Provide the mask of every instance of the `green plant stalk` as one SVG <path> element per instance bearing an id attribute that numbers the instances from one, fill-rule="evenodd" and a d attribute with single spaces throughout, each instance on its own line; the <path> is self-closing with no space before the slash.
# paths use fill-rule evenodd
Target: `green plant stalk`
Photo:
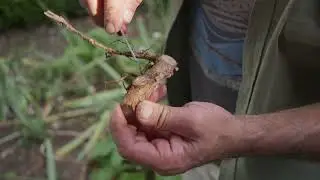
<path id="1" fill-rule="evenodd" d="M 84 74 L 91 69 L 98 65 L 98 62 L 103 61 L 105 61 L 104 56 L 100 56 L 93 59 L 93 60 L 86 64 L 77 71 L 75 75 L 82 74 Z"/>
<path id="2" fill-rule="evenodd" d="M 80 116 L 88 115 L 88 114 L 97 112 L 97 108 L 88 108 L 84 109 L 78 109 L 64 112 L 56 114 L 54 114 L 45 118 L 43 118 L 46 124 L 51 124 L 58 120 L 63 119 L 61 118 L 71 119 Z M 11 121 L 7 120 L 3 120 L 3 122 L 0 122 L 0 127 L 3 126 L 11 126 L 20 125 L 24 123 L 17 121 L 19 120 L 13 120 Z"/>
<path id="3" fill-rule="evenodd" d="M 46 139 L 45 141 L 46 153 L 46 158 L 47 162 L 46 160 L 47 168 L 47 174 L 48 180 L 57 180 L 57 177 L 55 158 L 54 156 L 52 144 L 50 139 Z"/>
<path id="4" fill-rule="evenodd" d="M 124 58 L 125 57 L 120 56 L 116 57 L 115 63 L 117 67 L 118 66 L 123 72 L 130 74 L 135 74 L 137 73 L 137 69 L 136 67 L 128 66 L 125 61 L 125 60 L 128 60 Z"/>
<path id="5" fill-rule="evenodd" d="M 65 118 L 72 118 L 80 116 L 82 116 L 92 113 L 94 113 L 98 110 L 95 108 L 88 108 L 84 109 L 80 109 L 69 111 L 68 111 L 61 113 L 49 116 L 46 119 L 45 117 L 45 122 L 49 124 L 54 122 L 60 119 Z"/>
<path id="6" fill-rule="evenodd" d="M 144 46 L 149 47 L 150 45 L 150 39 L 148 35 L 148 33 L 144 24 L 143 23 L 141 18 L 139 18 L 135 21 L 137 21 L 137 25 L 139 32 L 139 33 L 141 36 L 142 41 L 144 42 Z"/>
<path id="7" fill-rule="evenodd" d="M 144 172 L 145 180 L 156 180 L 156 174 L 150 169 L 145 169 Z"/>
<path id="8" fill-rule="evenodd" d="M 21 136 L 21 133 L 17 132 L 13 132 L 13 133 L 0 139 L 0 147 L 3 143 L 4 144 L 17 138 Z"/>
<path id="9" fill-rule="evenodd" d="M 82 160 L 93 148 L 97 143 L 104 130 L 107 125 L 107 124 L 109 121 L 109 117 L 110 113 L 109 111 L 105 111 L 101 116 L 100 119 L 100 121 L 93 135 L 88 142 L 81 153 L 79 154 L 78 159 L 78 160 Z"/>
<path id="10" fill-rule="evenodd" d="M 76 108 L 92 106 L 92 105 L 97 104 L 100 102 L 105 102 L 110 101 L 116 98 L 118 98 L 124 95 L 124 91 L 121 89 L 116 89 L 112 90 L 109 90 L 97 93 L 96 94 L 91 96 L 87 96 L 83 98 L 72 100 L 65 101 L 63 104 L 64 107 L 71 108 Z"/>
<path id="11" fill-rule="evenodd" d="M 103 70 L 111 76 L 113 76 L 111 77 L 115 80 L 118 80 L 122 78 L 120 74 L 116 71 L 107 63 L 99 61 L 98 63 Z M 124 80 L 124 84 L 127 88 L 128 85 Z M 122 84 L 121 82 L 118 82 L 119 86 L 122 87 Z M 122 88 L 123 92 L 125 93 L 124 89 Z"/>
<path id="12" fill-rule="evenodd" d="M 75 138 L 70 142 L 65 145 L 57 150 L 56 153 L 56 157 L 58 158 L 62 158 L 78 147 L 80 145 L 91 135 L 98 125 L 98 123 L 97 123 L 95 124 L 94 124 L 86 130 L 79 136 Z"/>

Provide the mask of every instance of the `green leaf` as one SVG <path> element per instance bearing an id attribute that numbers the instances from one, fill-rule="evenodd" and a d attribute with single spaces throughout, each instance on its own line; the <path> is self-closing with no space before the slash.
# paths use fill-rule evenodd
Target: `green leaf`
<path id="1" fill-rule="evenodd" d="M 108 123 L 110 118 L 110 111 L 106 110 L 107 111 L 104 111 L 100 117 L 100 121 L 93 134 L 84 148 L 82 152 L 78 155 L 78 159 L 81 160 L 90 153 L 93 148 L 94 148 L 102 134 Z"/>
<path id="2" fill-rule="evenodd" d="M 111 166 L 114 167 L 118 167 L 122 165 L 123 159 L 119 154 L 117 151 L 113 151 L 112 154 L 110 161 Z"/>
<path id="3" fill-rule="evenodd" d="M 76 137 L 71 141 L 67 144 L 60 148 L 56 151 L 56 156 L 59 157 L 63 157 L 68 154 L 72 151 L 74 150 L 86 140 L 94 131 L 98 125 L 98 123 L 92 125 L 83 132 L 82 133 L 82 134 L 77 137 Z"/>
<path id="4" fill-rule="evenodd" d="M 142 173 L 123 173 L 120 178 L 120 180 L 144 180 L 144 174 Z"/>
<path id="5" fill-rule="evenodd" d="M 110 90 L 97 93 L 93 95 L 84 97 L 84 98 L 73 100 L 65 101 L 64 104 L 65 107 L 74 108 L 86 107 L 91 106 L 98 105 L 102 103 L 109 102 L 113 100 L 123 96 L 124 94 L 124 93 L 123 89 L 112 89 L 114 90 Z"/>
<path id="6" fill-rule="evenodd" d="M 112 144 L 107 140 L 109 139 L 102 139 L 104 140 L 100 140 L 96 145 L 93 150 L 90 154 L 90 158 L 93 159 L 100 157 L 109 155 L 112 152 L 113 148 Z"/>
<path id="7" fill-rule="evenodd" d="M 52 145 L 51 140 L 47 139 L 45 141 L 46 152 L 46 156 L 47 174 L 48 180 L 57 180 L 56 164 Z"/>
<path id="8" fill-rule="evenodd" d="M 17 174 L 14 172 L 6 172 L 8 173 L 4 173 L 3 178 L 7 180 L 13 179 L 11 180 L 17 179 Z M 1 174 L 0 176 L 1 178 Z"/>
<path id="9" fill-rule="evenodd" d="M 45 139 L 48 135 L 46 130 L 46 123 L 42 119 L 30 118 L 29 118 L 25 120 L 27 121 L 23 121 L 22 124 L 22 129 L 21 129 L 25 138 L 30 139 L 41 140 Z"/>
<path id="10" fill-rule="evenodd" d="M 182 179 L 181 176 L 177 175 L 178 176 L 157 176 L 157 180 L 181 180 Z"/>
<path id="11" fill-rule="evenodd" d="M 90 180 L 112 180 L 113 175 L 114 177 L 114 173 L 115 171 L 111 168 L 106 167 L 106 168 L 97 169 L 92 171 L 90 174 Z"/>

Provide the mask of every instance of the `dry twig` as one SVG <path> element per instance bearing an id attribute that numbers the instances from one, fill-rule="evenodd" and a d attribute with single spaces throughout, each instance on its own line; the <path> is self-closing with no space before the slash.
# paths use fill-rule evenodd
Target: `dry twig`
<path id="1" fill-rule="evenodd" d="M 62 17 L 57 15 L 50 11 L 46 11 L 44 14 L 56 22 L 63 25 L 70 31 L 78 35 L 83 39 L 87 41 L 96 47 L 104 49 L 108 54 L 113 55 L 123 55 L 129 57 L 133 57 L 140 58 L 148 60 L 152 62 L 152 66 L 148 67 L 148 69 L 140 76 L 139 76 L 133 81 L 128 90 L 121 105 L 123 111 L 128 120 L 132 120 L 136 118 L 131 118 L 134 114 L 136 107 L 141 101 L 149 99 L 152 93 L 161 85 L 165 83 L 167 79 L 171 77 L 178 69 L 176 60 L 169 56 L 165 55 L 160 56 L 151 54 L 145 51 L 143 52 L 122 52 L 105 46 L 75 29 L 73 26 Z M 138 125 L 137 122 L 128 122 L 130 123 Z"/>
<path id="2" fill-rule="evenodd" d="M 135 56 L 136 58 L 145 59 L 151 61 L 156 61 L 156 59 L 160 56 L 145 51 L 133 52 L 133 53 L 130 51 L 122 52 L 109 47 L 104 46 L 103 44 L 87 36 L 83 33 L 79 31 L 70 24 L 72 23 L 69 22 L 64 18 L 63 17 L 56 14 L 49 10 L 44 12 L 45 15 L 55 22 L 61 25 L 62 25 L 70 31 L 76 34 L 94 46 L 102 49 L 107 53 L 112 56 L 117 55 L 121 55 L 129 57 L 131 57 Z"/>

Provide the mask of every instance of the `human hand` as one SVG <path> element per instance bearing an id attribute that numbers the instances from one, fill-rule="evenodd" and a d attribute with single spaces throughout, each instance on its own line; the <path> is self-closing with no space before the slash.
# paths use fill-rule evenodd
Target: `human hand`
<path id="1" fill-rule="evenodd" d="M 138 6 L 141 4 L 142 0 L 79 0 L 82 5 L 86 7 L 87 7 L 89 15 L 91 16 L 96 24 L 102 27 L 106 24 L 106 31 L 109 33 L 116 33 L 120 31 L 121 29 L 124 33 L 126 31 L 127 23 L 128 25 L 131 21 Z M 104 16 L 106 16 L 106 22 L 104 22 Z M 105 8 L 103 7 L 106 6 Z M 106 11 L 103 10 L 105 9 Z"/>
<path id="2" fill-rule="evenodd" d="M 141 126 L 138 128 L 128 124 L 128 120 L 124 116 L 119 105 L 112 114 L 110 125 L 110 130 L 119 152 L 125 159 L 132 161 L 143 166 L 149 167 L 161 175 L 173 175 L 182 173 L 193 168 L 210 162 L 211 161 L 228 157 L 239 150 L 241 141 L 239 139 L 241 132 L 239 122 L 233 118 L 231 114 L 222 108 L 213 104 L 200 102 L 191 102 L 182 107 L 173 107 L 157 104 L 150 101 L 144 101 L 137 106 L 136 117 Z"/>

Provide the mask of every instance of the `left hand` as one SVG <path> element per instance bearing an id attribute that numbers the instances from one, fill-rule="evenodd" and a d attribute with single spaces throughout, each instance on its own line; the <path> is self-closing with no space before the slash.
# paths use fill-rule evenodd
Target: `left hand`
<path id="1" fill-rule="evenodd" d="M 238 152 L 241 148 L 241 142 L 239 138 L 241 134 L 240 122 L 234 119 L 234 116 L 222 108 L 213 104 L 201 102 L 195 102 L 189 103 L 182 107 L 172 107 L 158 104 L 148 101 L 144 101 L 138 105 L 136 112 L 136 117 L 140 124 L 139 128 L 129 125 L 122 112 L 118 105 L 114 112 L 110 124 L 111 133 L 120 154 L 125 158 L 138 164 L 149 167 L 161 175 L 173 175 L 182 173 L 193 168 L 210 162 L 211 161 L 221 159 Z"/>
<path id="2" fill-rule="evenodd" d="M 89 14 L 97 25 L 103 27 L 104 27 L 104 23 L 108 23 L 106 25 L 106 31 L 111 34 L 119 32 L 121 30 L 125 32 L 128 24 L 131 22 L 134 15 L 138 7 L 142 2 L 142 0 L 79 0 L 81 5 L 87 8 Z M 108 22 L 104 22 L 104 16 L 106 16 Z M 106 5 L 106 7 L 103 6 Z"/>

